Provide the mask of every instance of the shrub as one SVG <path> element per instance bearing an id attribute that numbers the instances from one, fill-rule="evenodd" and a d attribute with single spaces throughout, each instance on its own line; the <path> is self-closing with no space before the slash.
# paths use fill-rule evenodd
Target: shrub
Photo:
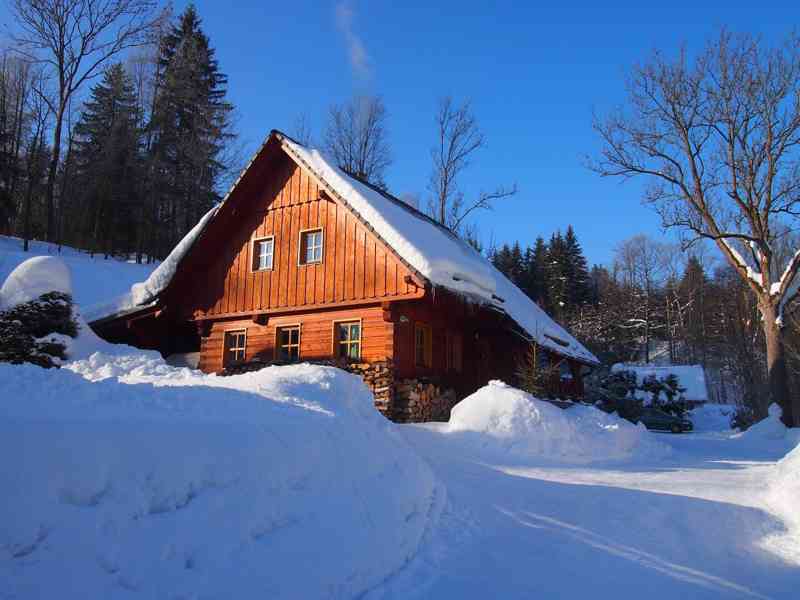
<path id="1" fill-rule="evenodd" d="M 66 359 L 66 345 L 52 334 L 76 337 L 78 332 L 78 326 L 73 316 L 71 295 L 59 292 L 52 292 L 41 295 L 34 300 L 20 304 L 0 313 L 0 362 L 8 362 L 13 364 L 30 363 L 47 368 L 58 366 L 58 361 Z"/>

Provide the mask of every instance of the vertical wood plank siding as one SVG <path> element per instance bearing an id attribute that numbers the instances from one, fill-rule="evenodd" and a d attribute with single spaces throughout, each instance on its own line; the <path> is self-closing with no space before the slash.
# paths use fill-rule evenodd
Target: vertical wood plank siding
<path id="1" fill-rule="evenodd" d="M 195 277 L 184 277 L 174 294 L 179 295 L 173 303 L 186 319 L 232 316 L 243 313 L 356 301 L 395 299 L 417 295 L 418 288 L 405 280 L 411 273 L 349 209 L 326 195 L 308 174 L 287 157 L 276 163 L 244 191 L 228 214 L 224 231 L 218 222 L 212 235 L 224 239 L 203 240 L 202 255 L 194 260 Z M 321 263 L 304 265 L 298 261 L 301 231 L 320 227 L 323 232 L 323 259 Z M 253 239 L 274 235 L 273 270 L 253 272 Z"/>

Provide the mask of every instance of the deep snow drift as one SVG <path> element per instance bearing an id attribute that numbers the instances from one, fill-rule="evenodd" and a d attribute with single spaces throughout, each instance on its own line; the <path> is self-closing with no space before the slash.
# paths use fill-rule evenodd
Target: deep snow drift
<path id="1" fill-rule="evenodd" d="M 533 459 L 560 460 L 581 463 L 593 461 L 624 460 L 634 456 L 654 458 L 668 454 L 668 448 L 655 439 L 643 425 L 634 425 L 625 420 L 590 406 L 576 405 L 564 410 L 498 381 L 493 381 L 463 400 L 453 408 L 447 432 L 474 451 L 514 459 Z"/>
<path id="2" fill-rule="evenodd" d="M 781 516 L 787 527 L 786 531 L 768 538 L 764 543 L 765 547 L 795 562 L 800 566 L 800 514 L 797 507 L 800 502 L 800 438 L 798 438 L 798 445 L 782 459 L 777 463 L 771 478 L 767 495 L 767 502 L 774 512 Z"/>
<path id="3" fill-rule="evenodd" d="M 133 591 L 144 597 L 206 597 L 333 598 L 358 596 L 403 566 L 416 553 L 425 533 L 434 522 L 444 496 L 428 467 L 374 408 L 371 395 L 359 378 L 332 368 L 303 365 L 271 368 L 240 376 L 220 378 L 166 366 L 160 359 L 143 355 L 108 357 L 96 353 L 90 360 L 73 362 L 60 370 L 44 370 L 37 367 L 0 365 L 0 508 L 0 595 L 15 597 L 128 598 Z"/>

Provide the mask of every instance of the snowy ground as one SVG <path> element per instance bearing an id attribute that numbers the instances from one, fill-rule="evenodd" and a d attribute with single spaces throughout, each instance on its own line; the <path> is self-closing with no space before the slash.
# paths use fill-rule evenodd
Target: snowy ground
<path id="1" fill-rule="evenodd" d="M 0 364 L 0 598 L 367 598 L 373 600 L 437 598 L 570 598 L 585 595 L 613 598 L 796 598 L 800 583 L 800 449 L 800 435 L 788 434 L 775 415 L 743 434 L 730 431 L 719 407 L 709 406 L 696 415 L 700 431 L 686 435 L 656 434 L 583 406 L 562 411 L 500 384 L 488 386 L 458 407 L 451 424 L 395 425 L 380 417 L 361 381 L 334 369 L 299 365 L 222 378 L 166 365 L 157 355 L 105 344 L 86 329 L 71 349 L 73 360 L 58 371 Z M 148 268 L 67 253 L 78 304 L 94 303 L 123 291 Z M 14 250 L 0 252 L 0 271 L 4 276 L 26 256 Z"/>
<path id="2" fill-rule="evenodd" d="M 488 463 L 453 452 L 445 426 L 430 424 L 403 427 L 407 439 L 430 462 L 447 489 L 449 504 L 436 535 L 410 566 L 368 598 L 575 598 L 589 596 L 607 598 L 796 598 L 800 581 L 800 561 L 787 550 L 800 548 L 796 535 L 787 539 L 784 522 L 765 510 L 764 493 L 773 474 L 775 462 L 787 452 L 787 443 L 769 442 L 757 444 L 715 433 L 686 435 L 652 434 L 675 450 L 670 456 L 655 461 L 584 465 L 547 464 L 529 465 Z"/>

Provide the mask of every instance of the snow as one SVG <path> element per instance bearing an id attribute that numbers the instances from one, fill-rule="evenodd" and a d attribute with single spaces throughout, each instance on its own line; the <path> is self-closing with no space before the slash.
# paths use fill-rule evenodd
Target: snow
<path id="1" fill-rule="evenodd" d="M 55 245 L 32 240 L 29 252 L 24 252 L 22 239 L 5 236 L 0 236 L 0 282 L 5 281 L 9 274 L 24 261 L 37 256 L 56 257 L 69 267 L 74 301 L 83 311 L 96 304 L 104 302 L 127 291 L 134 283 L 147 278 L 156 265 L 143 265 L 112 259 L 103 259 L 102 255 L 91 256 L 85 252 L 64 246 L 60 254 Z"/>
<path id="2" fill-rule="evenodd" d="M 418 272 L 434 284 L 465 295 L 481 303 L 493 306 L 505 312 L 537 342 L 561 354 L 592 363 L 599 363 L 596 357 L 549 317 L 546 313 L 503 275 L 483 256 L 458 237 L 421 216 L 400 201 L 396 202 L 349 176 L 317 150 L 307 148 L 285 137 L 282 141 L 288 149 L 334 189 L 352 209 L 374 228 L 379 235 L 408 263 Z"/>
<path id="3" fill-rule="evenodd" d="M 169 366 L 155 356 L 141 353 L 111 357 L 98 354 L 55 371 L 31 366 L 0 365 L 0 554 L 0 596 L 17 598 L 230 598 L 353 598 L 379 584 L 413 558 L 444 503 L 444 493 L 427 465 L 374 408 L 372 397 L 360 379 L 333 368 L 305 365 L 272 368 L 239 376 L 219 378 Z"/>
<path id="4" fill-rule="evenodd" d="M 798 499 L 800 499 L 800 439 L 798 445 L 776 464 L 770 480 L 766 500 L 769 507 L 783 519 L 786 524 L 786 531 L 775 534 L 764 541 L 764 546 L 789 561 L 800 564 L 800 512 L 798 512 Z"/>
<path id="5" fill-rule="evenodd" d="M 616 363 L 611 367 L 612 372 L 625 371 L 633 371 L 637 377 L 637 383 L 641 384 L 647 376 L 654 376 L 661 380 L 672 374 L 678 377 L 680 387 L 685 387 L 684 398 L 689 401 L 704 402 L 708 400 L 708 392 L 704 368 L 700 365 L 671 365 L 665 366 L 645 365 L 626 363 Z M 636 390 L 637 397 L 645 400 L 652 398 L 650 394 L 641 390 Z"/>
<path id="6" fill-rule="evenodd" d="M 460 402 L 452 409 L 448 432 L 475 453 L 526 459 L 532 458 L 567 461 L 578 463 L 628 459 L 635 455 L 657 457 L 667 453 L 667 447 L 652 438 L 643 425 L 635 425 L 615 415 L 610 415 L 594 407 L 577 404 L 565 410 L 498 381 L 493 381 Z"/>
<path id="7" fill-rule="evenodd" d="M 736 410 L 736 406 L 729 404 L 707 403 L 696 407 L 689 412 L 689 417 L 693 424 L 693 431 L 698 432 L 727 431 L 732 429 L 732 419 Z"/>
<path id="8" fill-rule="evenodd" d="M 109 299 L 90 308 L 85 314 L 89 320 L 96 320 L 108 316 L 121 314 L 134 308 L 147 306 L 154 301 L 163 290 L 167 287 L 174 276 L 179 264 L 189 251 L 218 210 L 219 204 L 208 211 L 172 250 L 165 260 L 156 267 L 146 280 L 134 283 L 129 290 L 110 300 Z"/>
<path id="9" fill-rule="evenodd" d="M 709 425 L 689 435 L 655 434 L 584 405 L 562 410 L 495 381 L 458 405 L 450 422 L 397 426 L 380 417 L 360 379 L 333 368 L 300 364 L 224 378 L 172 366 L 155 354 L 107 344 L 91 336 L 88 328 L 79 357 L 56 370 L 0 363 L 0 598 L 364 598 L 368 600 L 447 598 L 572 598 L 598 594 L 612 598 L 748 598 L 795 599 L 800 581 L 800 524 L 796 506 L 800 490 L 800 432 L 783 427 L 776 406 L 768 419 L 741 433 L 712 429 L 725 408 L 706 405 L 695 410 Z M 76 298 L 97 294 L 87 273 L 112 267 L 109 285 L 119 285 L 135 266 L 74 256 L 83 276 L 72 276 Z"/>
<path id="10" fill-rule="evenodd" d="M 763 288 L 764 284 L 763 274 L 755 270 L 751 266 L 738 251 L 728 239 L 722 238 L 720 240 L 726 247 L 738 265 L 743 269 L 744 269 L 748 278 L 759 286 Z"/>
<path id="11" fill-rule="evenodd" d="M 58 258 L 50 256 L 42 256 L 32 258 L 18 265 L 8 276 L 0 287 L 0 310 L 6 310 L 23 303 L 29 302 L 46 293 L 53 292 L 72 293 L 71 275 L 68 268 L 64 262 Z"/>
<path id="12" fill-rule="evenodd" d="M 467 457 L 443 424 L 406 425 L 402 430 L 447 487 L 449 503 L 435 534 L 408 566 L 368 596 L 367 600 L 414 600 L 432 598 L 576 598 L 599 595 L 604 598 L 695 599 L 741 598 L 795 599 L 800 581 L 800 562 L 766 542 L 787 531 L 788 522 L 765 502 L 765 490 L 783 453 L 771 446 L 745 444 L 729 432 L 679 435 L 648 433 L 673 449 L 668 456 L 657 458 L 632 456 L 628 461 L 580 463 L 543 461 L 530 456 L 526 462 L 505 455 Z"/>

